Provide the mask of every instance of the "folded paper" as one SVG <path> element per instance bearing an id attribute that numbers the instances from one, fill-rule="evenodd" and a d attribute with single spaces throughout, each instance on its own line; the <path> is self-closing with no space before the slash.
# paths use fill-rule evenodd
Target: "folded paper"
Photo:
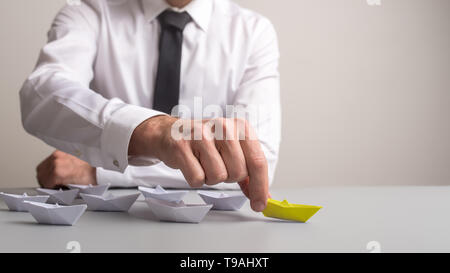
<path id="1" fill-rule="evenodd" d="M 110 186 L 110 184 L 100 185 L 95 186 L 91 185 L 82 185 L 70 184 L 67 186 L 71 189 L 78 189 L 80 194 L 82 193 L 85 194 L 95 195 L 100 196 L 104 195 L 109 188 Z"/>
<path id="2" fill-rule="evenodd" d="M 191 223 L 200 223 L 213 206 L 211 205 L 205 205 L 199 204 L 191 205 L 187 205 L 182 201 L 178 203 L 165 201 L 152 198 L 146 198 L 146 201 L 153 213 L 159 220 L 164 221 L 176 222 Z"/>
<path id="3" fill-rule="evenodd" d="M 208 204 L 213 204 L 212 210 L 239 210 L 244 204 L 247 200 L 246 196 L 242 194 L 238 194 L 232 195 L 224 193 L 217 192 L 211 191 L 198 191 L 199 196 Z"/>
<path id="4" fill-rule="evenodd" d="M 139 191 L 143 194 L 145 198 L 152 198 L 160 200 L 162 200 L 170 202 L 180 202 L 183 198 L 188 192 L 189 191 L 178 191 L 180 190 L 172 191 L 167 191 L 159 185 L 155 188 L 139 187 Z"/>
<path id="5" fill-rule="evenodd" d="M 86 205 L 66 206 L 61 206 L 57 204 L 54 205 L 27 201 L 24 201 L 24 205 L 36 221 L 41 224 L 54 225 L 65 225 L 70 226 L 74 225 L 85 211 L 88 207 Z"/>
<path id="6" fill-rule="evenodd" d="M 140 195 L 140 193 L 132 194 L 131 195 L 117 196 L 117 197 L 111 194 L 104 196 L 92 195 L 80 193 L 82 198 L 87 204 L 89 210 L 97 211 L 116 212 L 127 212 L 130 208 L 136 201 Z"/>
<path id="7" fill-rule="evenodd" d="M 48 199 L 50 197 L 46 195 L 44 196 L 28 196 L 26 192 L 22 195 L 8 194 L 1 192 L 0 196 L 6 204 L 11 211 L 24 212 L 28 212 L 27 208 L 26 207 L 23 203 L 25 201 L 29 201 L 41 203 L 45 203 Z"/>
<path id="8" fill-rule="evenodd" d="M 68 190 L 63 191 L 62 189 L 58 190 L 54 190 L 48 189 L 38 188 L 37 191 L 42 194 L 48 195 L 50 196 L 47 202 L 51 204 L 57 204 L 70 205 L 73 203 L 79 192 L 79 190 L 78 189 Z"/>
<path id="9" fill-rule="evenodd" d="M 273 218 L 277 218 L 286 220 L 297 221 L 305 223 L 318 211 L 323 207 L 319 206 L 303 205 L 295 204 L 291 204 L 285 200 L 281 202 L 273 199 L 269 199 L 266 209 L 263 212 L 264 216 Z"/>

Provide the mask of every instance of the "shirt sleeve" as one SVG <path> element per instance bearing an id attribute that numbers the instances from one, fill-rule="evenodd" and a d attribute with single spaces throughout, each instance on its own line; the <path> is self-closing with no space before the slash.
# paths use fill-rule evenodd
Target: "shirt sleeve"
<path id="1" fill-rule="evenodd" d="M 95 1 L 81 1 L 81 5 L 73 6 L 67 5 L 57 15 L 48 33 L 48 42 L 42 49 L 35 69 L 25 82 L 20 92 L 21 109 L 23 126 L 27 132 L 39 138 L 55 148 L 78 157 L 96 167 L 100 167 L 110 170 L 122 172 L 135 160 L 140 164 L 144 161 L 149 165 L 158 162 L 153 160 L 132 159 L 128 157 L 128 147 L 131 136 L 135 128 L 144 121 L 154 116 L 164 114 L 157 111 L 125 103 L 118 98 L 108 99 L 90 89 L 90 83 L 94 77 L 93 68 L 97 51 L 97 42 L 100 23 L 99 14 L 95 7 Z"/>
<path id="2" fill-rule="evenodd" d="M 233 103 L 234 105 L 243 107 L 247 112 L 247 118 L 250 124 L 256 131 L 267 160 L 269 169 L 269 183 L 272 184 L 278 159 L 279 149 L 281 138 L 281 117 L 280 94 L 280 77 L 278 67 L 280 57 L 276 32 L 272 24 L 266 18 L 261 18 L 255 26 L 251 47 L 245 71 Z"/>

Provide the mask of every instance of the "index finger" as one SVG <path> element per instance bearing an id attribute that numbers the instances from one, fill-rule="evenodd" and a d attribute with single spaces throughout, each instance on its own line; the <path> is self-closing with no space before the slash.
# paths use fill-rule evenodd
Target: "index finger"
<path id="1" fill-rule="evenodd" d="M 241 147 L 246 161 L 249 178 L 248 191 L 252 209 L 257 212 L 263 211 L 267 207 L 268 189 L 268 168 L 267 161 L 259 141 L 257 140 L 255 132 L 248 126 L 246 126 L 245 140 L 240 140 Z"/>

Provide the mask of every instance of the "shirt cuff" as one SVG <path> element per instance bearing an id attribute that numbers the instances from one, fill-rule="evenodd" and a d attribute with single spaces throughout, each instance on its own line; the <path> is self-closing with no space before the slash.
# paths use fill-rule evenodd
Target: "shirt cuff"
<path id="1" fill-rule="evenodd" d="M 123 173 L 129 164 L 128 148 L 131 137 L 135 129 L 142 123 L 148 119 L 157 116 L 167 114 L 147 108 L 131 105 L 126 105 L 118 110 L 112 115 L 110 117 L 103 130 L 101 138 L 102 164 L 104 169 Z M 160 161 L 150 158 L 141 159 L 136 159 L 142 166 L 143 160 L 150 165 L 158 163 Z"/>
<path id="2" fill-rule="evenodd" d="M 126 172 L 124 173 L 120 173 L 116 171 L 114 171 L 106 170 L 102 168 L 96 168 L 96 172 L 97 184 L 100 185 L 105 185 L 109 184 L 111 188 L 112 187 L 130 187 L 134 185 L 130 184 L 133 182 L 132 181 L 130 174 Z"/>

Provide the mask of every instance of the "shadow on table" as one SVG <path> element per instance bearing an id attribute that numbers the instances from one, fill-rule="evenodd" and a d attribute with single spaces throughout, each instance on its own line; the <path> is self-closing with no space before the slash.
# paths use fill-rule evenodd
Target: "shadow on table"
<path id="1" fill-rule="evenodd" d="M 212 210 L 204 219 L 210 222 L 260 222 L 264 221 L 264 219 L 255 215 L 256 216 L 247 215 L 239 211 L 220 211 Z"/>
<path id="2" fill-rule="evenodd" d="M 266 217 L 265 222 L 271 223 L 275 223 L 288 224 L 286 223 L 295 224 L 307 224 L 303 222 L 294 221 L 290 220 L 279 219 L 275 218 L 267 218 Z"/>
<path id="3" fill-rule="evenodd" d="M 208 215 L 207 215 L 205 219 L 212 222 L 240 222 L 238 223 L 247 222 L 273 223 L 288 224 L 286 223 L 303 224 L 305 223 L 298 222 L 280 219 L 263 217 L 255 213 L 255 216 L 248 215 L 238 211 L 213 211 Z"/>
<path id="4" fill-rule="evenodd" d="M 8 221 L 9 224 L 25 226 L 42 227 L 62 227 L 66 228 L 75 227 L 73 226 L 61 225 L 43 224 L 37 222 L 33 220 L 29 220 L 31 221 Z"/>

